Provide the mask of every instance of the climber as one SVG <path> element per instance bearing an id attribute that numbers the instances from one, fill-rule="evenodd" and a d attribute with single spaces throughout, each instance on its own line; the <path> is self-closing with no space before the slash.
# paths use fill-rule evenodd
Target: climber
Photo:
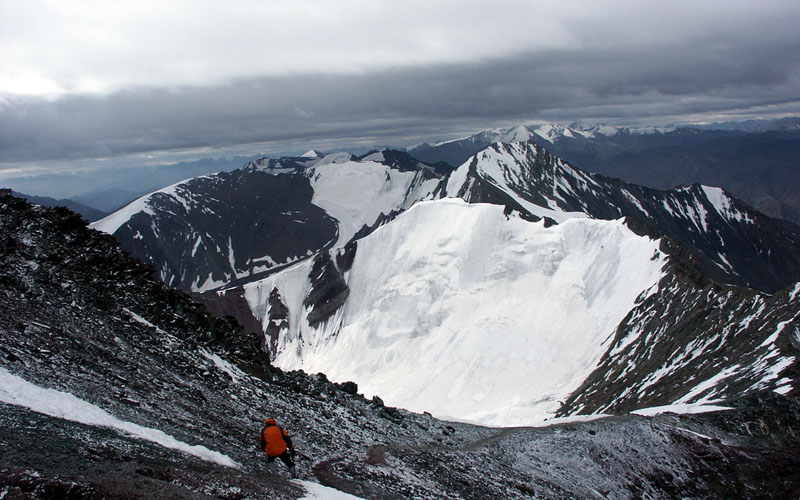
<path id="1" fill-rule="evenodd" d="M 260 445 L 262 450 L 268 454 L 268 463 L 274 462 L 275 458 L 279 458 L 285 463 L 289 470 L 292 478 L 297 478 L 296 470 L 294 461 L 295 453 L 294 446 L 290 437 L 285 429 L 278 426 L 276 421 L 272 418 L 264 420 L 264 427 L 261 432 L 260 441 Z"/>

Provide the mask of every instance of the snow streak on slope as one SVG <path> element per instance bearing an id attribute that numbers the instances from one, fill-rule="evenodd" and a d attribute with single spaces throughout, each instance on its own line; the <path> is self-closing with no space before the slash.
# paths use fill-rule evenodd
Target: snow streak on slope
<path id="1" fill-rule="evenodd" d="M 274 363 L 283 368 L 325 373 L 335 381 L 355 380 L 366 395 L 380 395 L 388 404 L 491 425 L 518 425 L 538 422 L 557 411 L 560 401 L 572 392 L 596 366 L 618 324 L 644 290 L 654 291 L 664 260 L 655 241 L 633 235 L 621 222 L 572 219 L 551 228 L 504 215 L 502 206 L 466 203 L 456 198 L 420 203 L 361 241 L 347 280 L 351 293 L 341 315 L 315 331 L 293 326 L 280 346 Z M 303 306 L 287 303 L 290 309 Z"/>
<path id="2" fill-rule="evenodd" d="M 709 201 L 723 218 L 729 221 L 743 221 L 752 223 L 754 222 L 747 214 L 742 212 L 732 205 L 731 199 L 722 189 L 715 187 L 701 186 Z"/>
<path id="3" fill-rule="evenodd" d="M 330 487 L 324 486 L 320 484 L 308 481 L 298 480 L 294 480 L 306 489 L 306 496 L 305 496 L 299 500 L 362 500 L 361 497 L 357 497 L 340 491 Z"/>
<path id="4" fill-rule="evenodd" d="M 243 285 L 244 296 L 254 316 L 262 321 L 262 331 L 266 331 L 269 319 L 269 297 L 273 289 L 278 289 L 285 304 L 289 306 L 289 316 L 288 321 L 292 332 L 291 337 L 296 337 L 299 332 L 298 325 L 305 324 L 305 312 L 303 302 L 311 286 L 307 279 L 312 266 L 312 260 L 306 260 L 261 280 Z M 278 343 L 285 343 L 289 340 L 285 337 L 278 339 Z M 285 349 L 284 345 L 279 345 L 278 349 Z"/>
<path id="5" fill-rule="evenodd" d="M 239 464 L 226 455 L 211 450 L 201 445 L 189 445 L 161 431 L 118 419 L 104 410 L 71 394 L 51 389 L 42 388 L 8 372 L 5 368 L 0 367 L 0 402 L 27 407 L 36 412 L 89 425 L 113 428 L 130 434 L 138 438 L 156 443 L 167 448 L 178 450 L 198 457 L 204 460 L 230 467 L 240 468 Z"/>
<path id="6" fill-rule="evenodd" d="M 98 221 L 92 223 L 90 226 L 96 229 L 109 234 L 114 234 L 120 227 L 131 219 L 137 213 L 144 213 L 153 215 L 151 204 L 153 197 L 157 195 L 163 197 L 173 199 L 188 211 L 202 206 L 204 200 L 199 200 L 193 199 L 192 194 L 186 187 L 186 183 L 195 179 L 213 179 L 214 175 L 203 175 L 197 177 L 183 180 L 138 198 L 119 210 Z"/>

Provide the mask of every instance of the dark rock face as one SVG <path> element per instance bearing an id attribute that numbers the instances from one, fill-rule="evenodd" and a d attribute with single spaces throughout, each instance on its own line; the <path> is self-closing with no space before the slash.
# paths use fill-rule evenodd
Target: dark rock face
<path id="1" fill-rule="evenodd" d="M 550 148 L 558 155 L 586 170 L 624 179 L 629 182 L 661 189 L 697 182 L 722 187 L 758 210 L 768 215 L 800 223 L 800 178 L 797 174 L 797 159 L 800 154 L 800 134 L 797 130 L 748 133 L 733 131 L 679 129 L 669 133 L 640 136 L 622 134 L 610 137 L 599 136 L 592 139 L 560 137 Z"/>
<path id="2" fill-rule="evenodd" d="M 316 257 L 309 275 L 311 287 L 304 301 L 304 306 L 309 307 L 308 321 L 310 325 L 314 326 L 326 320 L 336 312 L 345 302 L 349 294 L 349 289 L 341 273 L 335 265 L 328 252 L 323 252 Z"/>
<path id="3" fill-rule="evenodd" d="M 271 272 L 286 264 L 295 262 L 332 244 L 338 233 L 336 222 L 321 209 L 310 202 L 313 194 L 308 178 L 298 175 L 271 175 L 264 172 L 237 170 L 193 179 L 175 187 L 176 194 L 180 199 L 160 193 L 151 196 L 151 213 L 139 212 L 120 227 L 115 235 L 133 255 L 153 264 L 162 280 L 171 286 L 184 289 L 200 288 L 206 283 L 233 283 L 240 279 Z"/>
<path id="4" fill-rule="evenodd" d="M 357 240 L 354 236 L 354 239 L 347 243 L 344 248 L 339 251 L 336 256 L 336 263 L 339 270 L 344 273 L 350 270 L 354 261 L 357 250 Z"/>
<path id="5" fill-rule="evenodd" d="M 532 214 L 515 200 L 512 195 L 500 187 L 491 182 L 485 182 L 481 177 L 477 169 L 477 157 L 470 162 L 469 170 L 470 178 L 475 180 L 475 182 L 469 182 L 464 184 L 458 191 L 457 196 L 470 203 L 487 203 L 506 206 L 507 213 L 515 211 L 526 214 L 533 220 L 539 221 L 540 218 Z M 529 201 L 535 202 L 534 199 L 546 204 L 546 201 L 535 196 L 530 199 L 528 199 L 531 195 L 528 189 L 524 189 L 520 192 L 528 192 L 525 198 Z"/>
<path id="6" fill-rule="evenodd" d="M 641 301 L 618 326 L 614 341 L 596 369 L 560 408 L 559 415 L 629 412 L 638 408 L 668 405 L 678 401 L 686 403 L 735 398 L 751 393 L 783 387 L 786 394 L 796 395 L 800 373 L 800 344 L 796 338 L 800 327 L 800 288 L 794 287 L 771 296 L 740 288 L 727 287 L 708 282 L 699 287 L 686 277 L 677 272 L 662 279 L 658 292 Z"/>
<path id="7" fill-rule="evenodd" d="M 627 416 L 539 428 L 495 429 L 439 421 L 363 399 L 354 385 L 329 383 L 325 376 L 281 371 L 268 366 L 258 338 L 247 335 L 230 322 L 213 318 L 184 294 L 150 279 L 152 269 L 122 253 L 111 237 L 88 229 L 80 218 L 66 211 L 35 207 L 0 191 L 0 369 L 10 377 L 19 377 L 38 386 L 72 394 L 126 422 L 161 431 L 188 445 L 201 445 L 232 458 L 240 467 L 225 467 L 109 427 L 84 424 L 0 402 L 0 494 L 7 498 L 304 498 L 303 485 L 287 480 L 284 469 L 269 470 L 256 442 L 263 418 L 273 416 L 292 433 L 298 450 L 300 476 L 368 498 L 467 499 L 500 498 L 714 498 L 791 498 L 800 486 L 797 470 L 800 429 L 800 403 L 765 391 L 729 404 L 735 409 L 708 415 L 643 417 Z"/>
<path id="8" fill-rule="evenodd" d="M 287 330 L 289 326 L 288 322 L 289 312 L 280 295 L 277 288 L 273 288 L 270 294 L 267 315 L 268 313 L 268 324 L 264 332 L 265 340 L 268 344 L 269 352 L 275 352 L 280 333 L 284 330 Z"/>
<path id="9" fill-rule="evenodd" d="M 495 134 L 487 132 L 482 132 L 461 140 L 448 142 L 435 146 L 428 144 L 424 144 L 417 146 L 409 151 L 411 155 L 425 162 L 442 162 L 457 167 L 461 165 L 472 156 L 492 144 L 496 139 Z"/>
<path id="10" fill-rule="evenodd" d="M 242 286 L 306 259 L 321 258 L 338 239 L 338 222 L 311 202 L 314 195 L 310 180 L 317 182 L 315 167 L 321 160 L 338 162 L 349 157 L 336 154 L 335 159 L 302 157 L 251 161 L 237 171 L 196 178 L 177 185 L 167 192 L 150 194 L 146 209 L 132 216 L 114 234 L 126 250 L 157 268 L 157 276 L 173 287 L 198 292 L 197 296 L 216 316 L 232 316 L 250 332 L 262 332 L 270 323 L 257 321 L 244 300 Z M 392 220 L 416 200 L 416 196 L 435 197 L 443 195 L 444 178 L 452 169 L 446 165 L 422 163 L 401 151 L 385 150 L 370 153 L 359 158 L 350 156 L 348 160 L 377 162 L 394 171 L 414 173 L 403 202 L 397 208 L 378 214 L 375 221 L 362 227 L 345 247 L 337 252 L 336 265 L 328 262 L 319 269 L 325 273 L 314 278 L 314 288 L 306 305 L 312 308 L 309 320 L 314 326 L 328 319 L 346 300 L 348 291 L 340 274 L 348 270 L 355 255 L 355 241 Z M 431 180 L 436 187 L 433 194 L 419 187 L 429 185 Z M 352 200 L 369 204 L 371 193 L 364 193 L 364 200 Z M 322 283 L 329 278 L 337 281 L 329 284 Z M 387 173 L 387 184 L 392 182 Z"/>
<path id="11" fill-rule="evenodd" d="M 298 157 L 251 161 L 238 170 L 199 177 L 177 184 L 168 192 L 155 192 L 148 197 L 147 208 L 134 214 L 113 233 L 125 250 L 153 265 L 159 278 L 172 287 L 201 292 L 250 282 L 327 250 L 337 241 L 339 224 L 321 208 L 311 203 L 314 194 L 310 179 L 314 174 L 314 165 L 322 159 Z M 358 158 L 350 156 L 350 161 L 359 161 L 371 155 L 380 163 L 400 172 L 416 172 L 407 195 L 411 197 L 415 188 L 430 180 L 442 180 L 452 170 L 448 165 L 422 163 L 404 152 L 386 150 Z M 397 207 L 360 231 L 362 236 L 399 214 L 403 207 Z M 437 192 L 441 196 L 442 182 Z"/>
<path id="12" fill-rule="evenodd" d="M 255 334 L 261 337 L 262 329 L 262 323 L 253 313 L 245 297 L 240 289 L 234 289 L 224 294 L 220 294 L 213 292 L 202 294 L 191 294 L 192 298 L 201 304 L 214 316 L 220 318 L 229 318 L 237 322 L 247 334 Z"/>

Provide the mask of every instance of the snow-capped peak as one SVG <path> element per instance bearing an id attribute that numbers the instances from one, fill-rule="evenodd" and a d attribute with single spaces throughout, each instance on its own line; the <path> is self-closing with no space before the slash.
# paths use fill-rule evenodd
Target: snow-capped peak
<path id="1" fill-rule="evenodd" d="M 530 140 L 533 135 L 527 127 L 523 125 L 520 125 L 505 132 L 499 137 L 498 142 L 508 143 L 525 142 Z"/>
<path id="2" fill-rule="evenodd" d="M 572 135 L 567 128 L 559 124 L 543 124 L 536 127 L 534 130 L 535 135 L 551 143 L 553 143 L 558 137 L 565 136 L 571 137 Z"/>
<path id="3" fill-rule="evenodd" d="M 372 161 L 380 163 L 385 161 L 385 158 L 383 150 L 379 151 L 376 151 L 369 154 L 362 159 L 362 160 L 367 161 Z"/>
<path id="4" fill-rule="evenodd" d="M 551 143 L 562 138 L 582 138 L 591 139 L 600 136 L 605 136 L 610 137 L 618 134 L 623 129 L 613 126 L 602 124 L 587 126 L 580 122 L 575 122 L 567 126 L 560 124 L 547 123 L 539 125 L 533 130 L 534 134 Z"/>
<path id="5" fill-rule="evenodd" d="M 149 203 L 152 197 L 160 193 L 173 198 L 186 207 L 188 202 L 178 193 L 179 189 L 178 186 L 187 182 L 189 180 L 184 180 L 177 183 L 167 186 L 156 191 L 143 196 L 131 202 L 126 206 L 91 224 L 90 227 L 109 234 L 113 234 L 132 217 L 136 214 L 142 212 L 152 215 L 153 213 Z M 209 176 L 201 176 L 200 178 Z"/>
<path id="6" fill-rule="evenodd" d="M 586 137 L 593 137 L 598 135 L 610 137 L 619 134 L 623 130 L 618 127 L 613 126 L 604 124 L 598 124 L 590 127 L 586 128 L 581 125 L 580 127 L 574 127 L 574 129 L 581 132 L 585 134 Z"/>
<path id="7" fill-rule="evenodd" d="M 302 158 L 321 158 L 325 156 L 324 154 L 316 150 L 312 149 L 311 149 L 299 156 Z"/>

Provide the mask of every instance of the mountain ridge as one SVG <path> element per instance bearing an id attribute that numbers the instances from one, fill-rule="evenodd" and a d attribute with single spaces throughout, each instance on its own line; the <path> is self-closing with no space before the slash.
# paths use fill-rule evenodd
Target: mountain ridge
<path id="1" fill-rule="evenodd" d="M 511 345 L 536 336 L 530 329 L 537 321 L 514 322 L 523 312 L 494 314 L 492 307 L 473 304 L 475 294 L 485 293 L 485 304 L 543 302 L 534 292 L 548 289 L 556 272 L 571 272 L 569 293 L 542 310 L 541 318 L 553 318 L 552 331 L 568 338 L 569 322 L 555 314 L 590 302 L 599 277 L 610 273 L 604 287 L 611 291 L 626 278 L 611 272 L 621 268 L 634 276 L 669 254 L 671 272 L 685 269 L 690 279 L 659 277 L 642 284 L 620 303 L 612 323 L 595 322 L 599 315 L 589 315 L 584 330 L 591 340 L 579 340 L 589 354 L 571 366 L 575 370 L 553 384 L 561 388 L 539 401 L 549 409 L 537 411 L 535 399 L 512 397 L 492 403 L 495 413 L 460 403 L 482 399 L 461 393 L 450 402 L 457 415 L 440 406 L 413 409 L 494 424 L 529 423 L 559 412 L 579 412 L 578 406 L 554 407 L 553 401 L 570 401 L 582 384 L 594 376 L 595 364 L 612 372 L 622 353 L 606 364 L 615 335 L 633 338 L 637 324 L 623 322 L 626 314 L 662 314 L 676 319 L 667 330 L 673 333 L 689 324 L 691 335 L 719 336 L 718 329 L 741 328 L 716 315 L 701 329 L 680 319 L 695 303 L 700 310 L 715 301 L 696 292 L 707 283 L 753 287 L 765 296 L 800 282 L 800 246 L 798 233 L 764 216 L 720 189 L 698 185 L 663 192 L 582 171 L 533 142 L 494 143 L 454 170 L 418 162 L 408 154 L 385 149 L 358 156 L 342 153 L 254 161 L 234 173 L 209 176 L 165 189 L 158 196 L 172 197 L 169 205 L 143 202 L 115 233 L 128 250 L 143 244 L 164 245 L 163 233 L 174 239 L 164 248 L 183 256 L 187 270 L 163 272 L 171 263 L 152 251 L 141 253 L 169 280 L 181 275 L 218 313 L 234 315 L 261 336 L 275 363 L 287 368 L 329 372 L 335 381 L 355 380 L 372 394 L 384 394 L 391 405 L 439 404 L 483 370 L 481 364 L 467 362 L 462 369 L 439 377 L 409 379 L 415 398 L 391 389 L 396 376 L 385 378 L 375 363 L 405 371 L 400 352 L 413 353 L 425 341 L 432 347 L 420 359 L 434 359 L 454 350 L 436 336 L 470 330 L 472 324 L 485 325 L 471 336 L 463 360 L 489 352 L 478 340 L 500 335 Z M 235 242 L 231 228 L 269 219 L 278 213 L 311 232 L 293 232 L 292 243 L 302 245 L 285 260 L 275 257 L 270 237 L 248 249 Z M 536 284 L 507 297 L 473 289 L 464 276 L 481 275 L 487 290 L 494 286 L 495 270 L 509 269 L 505 290 L 515 290 L 512 280 L 534 280 Z M 609 241 L 609 248 L 574 252 L 563 240 L 551 248 L 536 241 L 557 241 L 569 227 L 581 227 L 597 241 Z M 736 363 L 752 368 L 759 360 L 733 349 L 729 365 L 719 364 L 710 349 L 702 359 L 712 387 L 734 379 L 716 376 Z M 645 323 L 647 349 L 669 360 L 671 339 L 655 323 Z M 280 196 L 302 201 L 306 206 L 288 210 L 276 195 L 256 201 L 244 199 L 279 181 L 285 184 Z M 314 243 L 306 211 L 321 214 L 329 229 L 324 238 Z M 214 233 L 213 244 L 202 247 L 217 259 L 220 275 L 194 256 L 204 239 Z M 639 392 L 631 404 L 639 408 L 651 399 L 660 406 L 688 395 L 664 392 L 660 400 Z M 624 257 L 636 236 L 663 242 L 633 257 Z M 519 381 L 537 377 L 521 359 L 495 368 L 519 374 Z M 741 368 L 736 387 L 746 394 L 760 370 Z M 471 218 L 468 207 L 485 207 L 494 223 L 462 224 Z M 668 364 L 661 367 L 688 385 L 692 374 L 684 365 Z M 402 227 L 406 228 L 385 253 L 373 241 Z M 550 350 L 555 360 L 569 351 L 544 342 L 518 351 Z M 792 373 L 791 350 L 774 359 L 782 373 Z M 635 371 L 624 387 L 643 385 L 650 372 Z M 212 218 L 214 226 L 183 216 L 186 208 Z M 626 238 L 605 240 L 616 225 L 599 223 L 605 220 L 616 221 Z M 788 330 L 774 338 L 747 334 L 770 345 L 785 341 Z M 473 317 L 471 325 L 447 324 L 449 317 Z M 795 325 L 791 300 L 780 320 Z M 753 325 L 764 321 L 765 311 L 751 312 Z M 427 214 L 409 225 L 409 213 L 422 210 Z M 296 184 L 306 193 L 293 198 L 289 187 Z M 731 308 L 740 310 L 747 294 L 740 294 Z M 600 402 L 585 402 L 580 410 L 603 407 Z M 604 403 L 624 405 L 619 393 Z M 765 387 L 782 390 L 773 376 Z M 681 305 L 682 296 L 693 297 L 694 302 Z M 542 263 L 529 260 L 544 251 Z M 238 188 L 252 180 L 249 193 Z M 610 255 L 609 260 L 594 261 L 596 255 Z M 365 345 L 369 356 L 355 356 Z M 277 203 L 267 213 L 265 200 Z M 499 231 L 516 223 L 517 231 Z M 241 267 L 243 261 L 265 267 Z M 537 388 L 531 392 L 546 394 L 549 388 Z M 655 289 L 657 298 L 643 306 Z M 202 183 L 203 190 L 195 191 L 192 183 Z M 219 199 L 226 211 L 213 208 Z M 438 373 L 435 363 L 426 372 Z M 572 257 L 578 264 L 564 265 Z"/>
<path id="2" fill-rule="evenodd" d="M 499 188 L 516 208 L 536 217 L 547 217 L 555 220 L 581 213 L 600 219 L 628 218 L 637 226 L 650 226 L 649 235 L 675 238 L 698 255 L 707 273 L 716 279 L 746 285 L 769 292 L 782 288 L 800 279 L 800 240 L 796 231 L 774 222 L 719 189 L 697 185 L 666 191 L 654 190 L 577 169 L 533 142 L 511 144 L 496 143 L 464 164 L 451 177 L 461 184 L 448 189 L 448 193 L 473 201 L 491 200 Z"/>
<path id="3" fill-rule="evenodd" d="M 257 339 L 245 337 L 232 322 L 211 318 L 183 294 L 149 278 L 152 269 L 124 254 L 109 236 L 87 229 L 81 218 L 65 210 L 34 207 L 0 190 L 0 333 L 0 370 L 4 382 L 0 387 L 0 492 L 8 497 L 123 498 L 307 498 L 316 482 L 365 498 L 384 500 L 403 498 L 585 498 L 599 495 L 618 498 L 702 498 L 737 495 L 746 498 L 790 498 L 798 489 L 796 470 L 800 407 L 796 400 L 767 391 L 723 403 L 731 409 L 710 414 L 637 416 L 633 415 L 561 423 L 539 428 L 493 429 L 449 422 L 384 406 L 379 399 L 365 400 L 353 385 L 332 385 L 322 373 L 312 376 L 266 368 Z M 300 481 L 289 481 L 282 470 L 269 470 L 257 446 L 257 432 L 265 415 L 275 416 L 291 431 L 298 449 Z M 170 435 L 186 447 L 180 451 L 105 424 L 81 422 L 70 411 L 79 407 Z M 53 401 L 71 401 L 55 415 L 26 397 L 32 392 L 14 389 L 31 384 Z M 239 465 L 232 467 L 198 457 L 200 446 L 223 454 Z"/>
<path id="4" fill-rule="evenodd" d="M 554 124 L 519 126 L 515 128 L 482 131 L 466 138 L 431 145 L 424 144 L 408 149 L 409 153 L 425 161 L 443 161 L 459 166 L 470 157 L 506 135 L 522 129 L 537 142 L 571 163 L 585 170 L 653 188 L 667 190 L 676 186 L 700 183 L 722 187 L 768 215 L 800 223 L 800 202 L 794 194 L 799 191 L 796 163 L 800 138 L 795 119 L 788 118 L 752 127 L 734 124 L 718 128 L 697 126 L 628 128 L 599 125 L 588 126 L 578 123 L 568 125 Z"/>

